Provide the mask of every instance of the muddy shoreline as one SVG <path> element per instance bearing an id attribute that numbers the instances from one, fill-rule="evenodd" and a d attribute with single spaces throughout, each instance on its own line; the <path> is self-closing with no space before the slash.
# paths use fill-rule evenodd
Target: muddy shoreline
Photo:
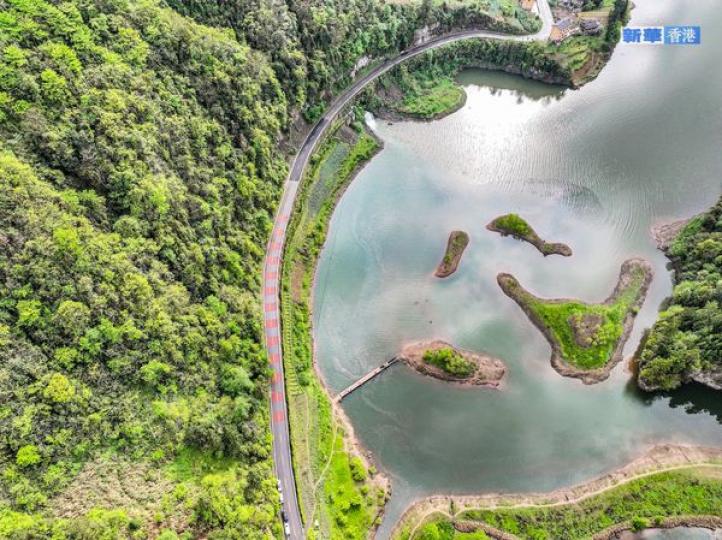
<path id="1" fill-rule="evenodd" d="M 640 477 L 670 470 L 688 468 L 696 466 L 711 466 L 722 467 L 722 449 L 710 447 L 687 445 L 663 444 L 650 447 L 636 458 L 622 467 L 572 487 L 559 488 L 549 492 L 509 493 L 492 493 L 472 495 L 437 495 L 419 499 L 411 503 L 404 512 L 392 532 L 391 538 L 397 538 L 403 529 L 408 526 L 417 527 L 433 517 L 444 517 L 452 519 L 464 511 L 483 509 L 491 510 L 512 507 L 552 507 L 575 503 Z M 517 537 L 474 522 L 475 529 L 484 530 L 491 536 L 498 539 L 517 539 Z M 594 536 L 595 540 L 614 538 L 613 534 L 624 531 L 624 523 L 601 532 L 607 536 Z"/>
<path id="2" fill-rule="evenodd" d="M 563 357 L 559 343 L 553 333 L 547 326 L 527 305 L 523 298 L 524 294 L 531 294 L 522 287 L 514 277 L 509 274 L 501 274 L 497 275 L 497 281 L 503 292 L 517 303 L 530 320 L 545 337 L 552 348 L 551 365 L 557 372 L 563 376 L 580 379 L 583 383 L 589 385 L 598 383 L 607 379 L 614 368 L 623 358 L 623 349 L 631 333 L 636 316 L 636 312 L 644 302 L 653 277 L 652 267 L 648 262 L 642 259 L 629 259 L 622 264 L 619 278 L 613 292 L 602 304 L 607 305 L 614 303 L 619 295 L 628 283 L 634 267 L 641 267 L 646 273 L 637 298 L 628 311 L 622 324 L 623 330 L 608 362 L 602 367 L 594 369 L 584 369 L 569 364 Z M 556 303 L 569 302 L 578 302 L 578 300 L 564 298 L 551 301 Z"/>
<path id="3" fill-rule="evenodd" d="M 478 387 L 499 388 L 506 373 L 506 366 L 502 361 L 487 355 L 457 348 L 441 340 L 432 340 L 413 343 L 406 345 L 396 357 L 399 361 L 403 362 L 416 371 L 421 374 L 458 385 L 468 387 Z M 457 378 L 438 367 L 424 361 L 423 356 L 426 351 L 443 349 L 450 348 L 461 355 L 464 359 L 475 364 L 477 368 L 472 376 L 465 378 Z"/>

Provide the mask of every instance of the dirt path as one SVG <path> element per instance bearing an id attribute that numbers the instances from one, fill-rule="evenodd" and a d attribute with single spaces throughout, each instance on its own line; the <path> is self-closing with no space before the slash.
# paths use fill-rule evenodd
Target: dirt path
<path id="1" fill-rule="evenodd" d="M 410 538 L 425 521 L 434 514 L 442 515 L 452 518 L 465 511 L 472 510 L 512 509 L 525 508 L 550 508 L 578 503 L 635 480 L 663 472 L 698 467 L 722 468 L 722 449 L 694 446 L 665 444 L 654 446 L 638 458 L 621 468 L 579 485 L 567 488 L 562 488 L 546 493 L 533 493 L 503 494 L 497 493 L 463 496 L 450 495 L 429 497 L 413 503 L 404 513 L 392 533 L 392 538 L 399 534 L 403 527 L 411 522 L 415 524 Z M 455 511 L 452 515 L 449 511 L 453 502 Z"/>

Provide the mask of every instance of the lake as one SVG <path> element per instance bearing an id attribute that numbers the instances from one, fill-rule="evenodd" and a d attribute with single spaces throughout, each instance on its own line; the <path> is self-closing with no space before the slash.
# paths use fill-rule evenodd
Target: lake
<path id="1" fill-rule="evenodd" d="M 466 105 L 451 117 L 429 123 L 369 121 L 386 146 L 356 178 L 338 205 L 319 264 L 314 293 L 314 332 L 320 369 L 331 388 L 338 391 L 394 355 L 406 342 L 439 337 L 463 348 L 490 353 L 506 362 L 509 371 L 503 390 L 459 388 L 418 375 L 402 364 L 394 366 L 342 402 L 359 438 L 393 480 L 393 494 L 378 538 L 385 538 L 405 507 L 417 497 L 441 492 L 540 491 L 577 483 L 624 464 L 654 442 L 681 442 L 722 445 L 722 400 L 716 392 L 693 385 L 671 395 L 650 395 L 638 391 L 625 364 L 619 364 L 608 381 L 590 387 L 559 375 L 549 366 L 550 347 L 514 302 L 501 293 L 494 276 L 509 271 L 530 291 L 543 297 L 573 297 L 592 302 L 603 301 L 613 290 L 623 260 L 637 255 L 652 262 L 656 275 L 625 351 L 634 352 L 644 329 L 653 324 L 660 304 L 671 293 L 671 278 L 664 255 L 656 249 L 648 230 L 655 223 L 697 214 L 714 204 L 722 192 L 722 13 L 716 0 L 637 0 L 631 25 L 701 24 L 703 45 L 686 47 L 620 45 L 599 79 L 576 91 L 548 86 L 501 73 L 466 71 L 459 78 L 469 95 Z M 565 242 L 575 251 L 571 258 L 543 257 L 530 245 L 486 231 L 485 225 L 497 215 L 518 212 L 547 240 Z M 456 274 L 444 280 L 433 277 L 451 229 L 467 231 L 472 239 Z"/>

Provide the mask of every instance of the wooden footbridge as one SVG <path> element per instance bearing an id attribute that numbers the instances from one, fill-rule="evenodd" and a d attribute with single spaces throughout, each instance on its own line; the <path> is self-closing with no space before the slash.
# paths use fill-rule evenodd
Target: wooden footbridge
<path id="1" fill-rule="evenodd" d="M 340 402 L 350 394 L 379 375 L 384 371 L 400 360 L 398 357 L 394 357 L 371 371 L 343 390 L 334 398 L 336 402 Z"/>

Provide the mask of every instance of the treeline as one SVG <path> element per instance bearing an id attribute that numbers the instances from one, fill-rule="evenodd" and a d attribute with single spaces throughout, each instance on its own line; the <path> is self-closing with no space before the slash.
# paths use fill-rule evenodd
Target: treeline
<path id="1" fill-rule="evenodd" d="M 438 84 L 456 76 L 461 69 L 472 67 L 497 69 L 552 83 L 567 85 L 571 84 L 572 73 L 559 56 L 545 44 L 537 42 L 524 42 L 503 40 L 471 39 L 456 42 L 438 49 L 428 51 L 396 67 L 371 85 L 361 94 L 360 103 L 371 111 L 383 113 L 389 110 L 397 112 L 401 112 L 399 96 L 415 96 L 425 91 L 424 86 L 430 82 Z"/>
<path id="2" fill-rule="evenodd" d="M 413 42 L 415 30 L 427 27 L 437 34 L 461 28 L 485 28 L 511 33 L 531 33 L 541 28 L 540 20 L 523 9 L 515 2 L 509 3 L 468 0 L 453 3 L 428 0 L 388 3 L 377 0 L 167 0 L 175 9 L 204 23 L 234 28 L 239 39 L 246 41 L 253 47 L 268 54 L 276 74 L 292 104 L 301 109 L 308 120 L 316 119 L 323 111 L 323 104 L 333 93 L 349 84 L 351 72 L 362 57 L 378 58 L 407 47 Z"/>
<path id="3" fill-rule="evenodd" d="M 722 269 L 722 199 L 709 211 L 691 221 L 672 243 L 667 251 L 675 270 L 675 284 L 672 297 L 647 336 L 639 357 L 639 382 L 644 389 L 673 389 L 693 378 L 711 383 L 719 387 L 722 383 Z"/>

